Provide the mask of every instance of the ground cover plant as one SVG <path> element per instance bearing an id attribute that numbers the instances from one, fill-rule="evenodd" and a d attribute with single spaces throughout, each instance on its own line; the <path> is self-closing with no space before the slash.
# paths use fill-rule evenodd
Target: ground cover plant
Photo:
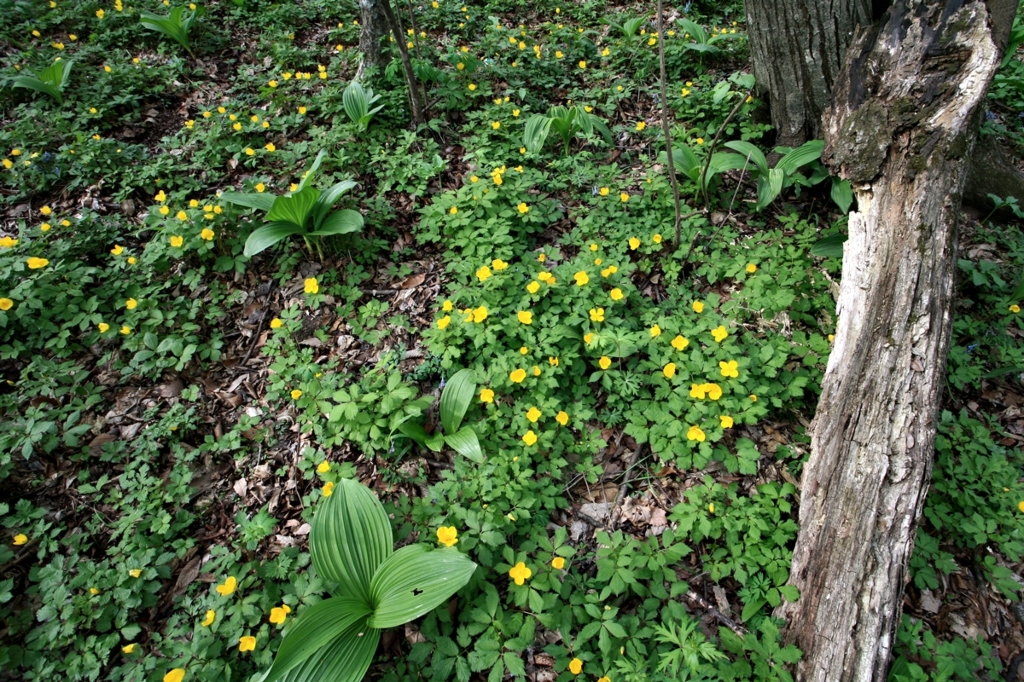
<path id="1" fill-rule="evenodd" d="M 384 39 L 391 63 L 359 72 L 361 17 L 354 2 L 10 3 L 0 73 L 0 678 L 20 679 L 212 681 L 277 679 L 559 681 L 788 680 L 801 651 L 784 641 L 773 608 L 802 596 L 788 582 L 809 424 L 835 330 L 835 296 L 851 186 L 827 176 L 819 142 L 777 148 L 749 69 L 741 5 L 689 2 L 658 36 L 651 5 L 426 2 L 399 8 L 411 68 L 427 109 L 424 123 L 412 129 L 408 88 L 394 36 Z M 1024 496 L 1021 292 L 1024 240 L 1013 212 L 964 220 L 955 329 L 932 483 L 912 563 L 892 680 L 998 679 L 1024 647 L 1019 608 Z M 1010 58 L 994 87 L 987 132 L 1020 144 L 1013 104 L 1021 61 Z M 670 110 L 674 166 L 684 206 L 679 240 L 661 122 L 662 103 Z M 658 96 L 658 41 L 665 41 L 668 98 Z"/>

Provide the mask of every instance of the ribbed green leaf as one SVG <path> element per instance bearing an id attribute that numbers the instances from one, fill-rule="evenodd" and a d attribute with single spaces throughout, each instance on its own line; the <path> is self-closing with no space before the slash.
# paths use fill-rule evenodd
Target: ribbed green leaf
<path id="1" fill-rule="evenodd" d="M 831 197 L 843 213 L 848 213 L 852 204 L 853 199 L 852 184 L 847 180 L 843 180 L 833 177 L 831 193 Z"/>
<path id="2" fill-rule="evenodd" d="M 448 435 L 444 438 L 446 443 L 460 454 L 478 463 L 484 462 L 484 457 L 477 434 L 471 426 L 467 425 L 455 434 Z"/>
<path id="3" fill-rule="evenodd" d="M 674 143 L 673 154 L 673 160 L 676 171 L 695 180 L 699 177 L 700 164 L 691 147 L 684 143 Z M 697 171 L 696 175 L 693 171 Z"/>
<path id="4" fill-rule="evenodd" d="M 430 436 L 422 425 L 410 419 L 399 424 L 397 428 L 404 435 L 415 441 L 421 445 L 425 445 Z"/>
<path id="5" fill-rule="evenodd" d="M 820 158 L 824 145 L 823 140 L 810 140 L 799 147 L 792 150 L 785 154 L 777 163 L 775 167 L 781 170 L 787 175 L 794 173 L 800 167 Z"/>
<path id="6" fill-rule="evenodd" d="M 707 43 L 707 35 L 705 31 L 702 27 L 691 20 L 683 18 L 678 20 L 679 24 L 682 28 L 684 32 L 689 34 L 694 41 L 699 44 L 703 44 Z"/>
<path id="7" fill-rule="evenodd" d="M 751 161 L 757 168 L 760 174 L 764 176 L 768 175 L 768 165 L 767 160 L 763 152 L 754 145 L 746 141 L 740 140 L 734 140 L 725 143 L 723 146 L 735 150 Z"/>
<path id="8" fill-rule="evenodd" d="M 271 194 L 255 193 L 224 192 L 220 197 L 224 202 L 256 209 L 266 212 L 270 211 L 277 196 Z"/>
<path id="9" fill-rule="evenodd" d="M 380 638 L 380 630 L 368 627 L 362 622 L 344 632 L 319 651 L 308 658 L 281 678 L 281 682 L 361 682 L 373 660 Z"/>
<path id="10" fill-rule="evenodd" d="M 843 254 L 843 246 L 848 237 L 842 233 L 836 233 L 817 241 L 810 249 L 810 253 L 815 256 L 820 257 L 842 258 Z"/>
<path id="11" fill-rule="evenodd" d="M 313 213 L 314 225 L 319 229 L 320 224 L 333 206 L 344 193 L 356 186 L 357 183 L 353 180 L 344 180 L 332 186 L 323 192 L 317 200 Z"/>
<path id="12" fill-rule="evenodd" d="M 265 677 L 264 682 L 274 682 L 307 659 L 323 647 L 353 627 L 365 625 L 366 618 L 371 612 L 370 606 L 350 597 L 333 597 L 302 611 L 288 628 L 272 665 Z"/>
<path id="13" fill-rule="evenodd" d="M 323 159 L 326 155 L 325 149 L 318 152 L 310 169 L 303 174 L 297 191 L 302 192 L 315 177 L 321 165 Z"/>
<path id="14" fill-rule="evenodd" d="M 440 416 L 443 428 L 446 434 L 451 435 L 457 432 L 475 394 L 476 384 L 473 380 L 473 372 L 467 368 L 457 372 L 449 378 L 442 392 L 440 402 Z"/>
<path id="15" fill-rule="evenodd" d="M 372 604 L 371 585 L 375 572 L 392 553 L 393 541 L 390 523 L 382 506 L 372 491 L 356 481 L 342 478 L 335 486 L 332 495 L 321 502 L 314 516 L 309 542 L 313 563 L 319 576 L 338 585 L 332 594 L 357 598 L 368 604 Z"/>
<path id="16" fill-rule="evenodd" d="M 412 545 L 403 548 L 391 555 L 380 567 L 373 579 L 372 592 L 375 609 L 368 622 L 369 627 L 384 628 L 398 626 L 424 615 L 444 602 L 468 582 L 477 565 L 456 549 L 450 548 L 432 550 L 422 545 Z"/>
<path id="17" fill-rule="evenodd" d="M 329 214 L 316 231 L 310 234 L 317 236 L 325 236 L 346 234 L 356 232 L 362 229 L 364 222 L 362 215 L 351 209 L 340 209 Z"/>
<path id="18" fill-rule="evenodd" d="M 265 224 L 251 233 L 247 239 L 244 248 L 245 257 L 251 257 L 274 245 L 278 242 L 294 234 L 302 232 L 300 228 L 290 223 L 280 221 Z"/>
<path id="19" fill-rule="evenodd" d="M 541 150 L 548 135 L 552 124 L 552 119 L 542 115 L 533 115 L 527 121 L 525 127 L 523 139 L 524 145 L 530 153 L 536 153 Z"/>
<path id="20" fill-rule="evenodd" d="M 267 221 L 283 221 L 292 223 L 304 229 L 320 194 L 319 190 L 312 187 L 306 187 L 288 196 L 280 196 L 276 197 L 271 208 L 266 217 Z"/>

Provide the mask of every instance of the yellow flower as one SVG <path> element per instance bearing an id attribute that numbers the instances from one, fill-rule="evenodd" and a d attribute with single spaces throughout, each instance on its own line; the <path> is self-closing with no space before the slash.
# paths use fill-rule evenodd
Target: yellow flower
<path id="1" fill-rule="evenodd" d="M 1015 314 L 1019 313 L 1021 309 L 1019 305 L 1015 304 L 1013 304 L 1009 306 L 1010 313 L 1011 312 Z"/>
<path id="2" fill-rule="evenodd" d="M 678 335 L 672 340 L 671 344 L 676 350 L 681 351 L 685 349 L 689 345 L 689 341 L 684 337 L 680 335 Z"/>
<path id="3" fill-rule="evenodd" d="M 475 273 L 481 283 L 485 281 L 492 276 L 493 273 L 489 267 L 485 265 L 479 268 Z"/>
<path id="4" fill-rule="evenodd" d="M 333 494 L 334 482 L 329 482 L 324 485 L 322 489 L 322 493 L 323 497 L 329 497 Z"/>
<path id="5" fill-rule="evenodd" d="M 720 326 L 710 331 L 716 342 L 721 343 L 728 335 L 728 333 L 724 326 L 720 325 Z"/>
<path id="6" fill-rule="evenodd" d="M 674 377 L 676 372 L 676 364 L 669 362 L 663 369 L 663 373 L 665 377 L 670 379 Z"/>
<path id="7" fill-rule="evenodd" d="M 161 206 L 159 209 L 159 213 L 164 216 L 169 215 L 170 211 L 169 207 L 165 206 Z"/>
<path id="8" fill-rule="evenodd" d="M 119 330 L 122 335 L 127 335 L 131 333 L 131 329 L 132 328 L 127 325 L 123 325 Z"/>
<path id="9" fill-rule="evenodd" d="M 262 183 L 258 183 L 255 187 L 256 191 L 261 193 L 265 191 L 266 187 L 264 183 L 260 182 Z"/>
<path id="10" fill-rule="evenodd" d="M 142 572 L 141 569 L 133 569 L 129 571 L 129 573 L 132 578 L 138 578 L 140 577 Z"/>
<path id="11" fill-rule="evenodd" d="M 269 143 L 265 145 L 265 150 L 268 152 L 272 153 L 276 151 L 276 147 L 273 143 Z"/>
<path id="12" fill-rule="evenodd" d="M 514 383 L 521 383 L 526 377 L 526 371 L 520 368 L 515 370 L 510 373 L 510 380 Z"/>
<path id="13" fill-rule="evenodd" d="M 458 209 L 456 206 L 452 206 L 449 211 L 450 214 L 454 215 L 458 213 Z"/>
<path id="14" fill-rule="evenodd" d="M 579 61 L 578 65 L 580 69 L 585 69 L 587 65 L 587 61 L 582 60 L 580 61 Z"/>
<path id="15" fill-rule="evenodd" d="M 110 251 L 110 253 L 116 256 L 117 255 L 121 255 L 122 252 L 123 254 L 123 249 L 124 248 L 119 245 L 115 245 Z"/>
<path id="16" fill-rule="evenodd" d="M 459 62 L 456 66 L 457 70 L 464 70 L 465 66 L 465 64 L 461 62 Z"/>
<path id="17" fill-rule="evenodd" d="M 105 15 L 105 11 L 103 9 L 100 9 L 96 10 L 95 14 L 99 19 L 103 19 Z"/>
<path id="18" fill-rule="evenodd" d="M 557 59 L 562 59 L 564 56 L 562 52 L 560 51 L 556 51 L 555 55 Z"/>
<path id="19" fill-rule="evenodd" d="M 6 311 L 11 309 L 14 304 L 12 299 L 4 297 L 5 298 L 0 298 L 0 311 Z"/>
<path id="20" fill-rule="evenodd" d="M 209 241 L 214 239 L 215 235 L 214 231 L 208 228 L 204 228 L 200 233 L 200 237 L 204 240 Z"/>
<path id="21" fill-rule="evenodd" d="M 9 169 L 13 168 L 14 164 L 8 159 L 2 159 L 2 164 L 5 168 L 9 170 Z"/>
<path id="22" fill-rule="evenodd" d="M 487 319 L 488 315 L 488 309 L 482 305 L 472 311 L 472 321 L 476 323 L 480 323 Z"/>
<path id="23" fill-rule="evenodd" d="M 452 312 L 453 308 L 453 303 L 449 300 L 445 300 L 442 305 L 442 310 L 446 312 Z"/>
<path id="24" fill-rule="evenodd" d="M 169 240 L 171 246 L 175 248 L 179 248 L 183 246 L 183 237 L 178 235 L 172 235 Z"/>
<path id="25" fill-rule="evenodd" d="M 531 281 L 526 288 L 529 293 L 534 294 L 538 292 L 540 288 L 540 284 L 536 281 Z"/>
<path id="26" fill-rule="evenodd" d="M 554 280 L 553 276 L 550 272 L 544 271 L 537 275 L 538 279 L 549 284 L 553 284 Z M 544 257 L 544 254 L 540 254 L 539 260 L 543 261 Z"/>
<path id="27" fill-rule="evenodd" d="M 48 216 L 52 214 L 52 210 L 48 205 L 44 205 L 44 206 L 40 208 L 40 213 L 45 216 Z"/>
<path id="28" fill-rule="evenodd" d="M 709 399 L 716 401 L 720 399 L 723 393 L 722 389 L 719 385 L 712 383 L 706 383 L 701 387 L 707 392 Z"/>
<path id="29" fill-rule="evenodd" d="M 293 400 L 297 400 L 301 397 L 303 393 L 301 390 L 297 389 L 293 389 L 290 394 Z"/>
<path id="30" fill-rule="evenodd" d="M 688 430 L 687 435 L 687 439 L 693 441 L 703 442 L 706 440 L 706 436 L 704 432 L 697 426 L 691 426 Z"/>
<path id="31" fill-rule="evenodd" d="M 470 91 L 474 91 L 478 88 L 477 87 L 475 84 L 471 83 L 467 86 Z"/>
<path id="32" fill-rule="evenodd" d="M 451 320 L 450 315 L 446 315 L 437 321 L 437 327 L 440 329 L 445 329 L 450 324 Z"/>
<path id="33" fill-rule="evenodd" d="M 751 263 L 746 266 L 746 272 L 749 273 L 753 274 L 752 273 L 756 272 L 757 268 L 756 264 Z"/>
<path id="34" fill-rule="evenodd" d="M 714 514 L 715 512 L 715 507 L 714 503 L 709 503 L 708 507 L 709 513 Z"/>
<path id="35" fill-rule="evenodd" d="M 652 238 L 652 242 L 656 244 L 658 244 L 662 243 L 663 239 L 662 235 L 660 234 L 655 234 Z"/>
<path id="36" fill-rule="evenodd" d="M 599 678 L 597 682 L 612 682 L 610 677 L 606 676 L 602 676 L 604 677 Z M 671 34 L 673 32 L 670 32 L 670 36 Z"/>
<path id="37" fill-rule="evenodd" d="M 525 214 L 530 210 L 529 206 L 525 203 L 522 202 L 518 204 L 517 209 L 520 214 Z"/>
<path id="38" fill-rule="evenodd" d="M 98 588 L 94 587 L 90 587 L 89 590 L 90 594 L 94 596 L 100 594 L 100 590 Z"/>
<path id="39" fill-rule="evenodd" d="M 724 429 L 733 427 L 734 423 L 734 419 L 730 416 L 722 415 L 720 417 L 721 427 Z"/>
<path id="40" fill-rule="evenodd" d="M 255 650 L 256 642 L 256 638 L 252 636 L 242 636 L 239 640 L 239 652 L 253 651 Z"/>
<path id="41" fill-rule="evenodd" d="M 314 277 L 304 279 L 304 292 L 307 294 L 317 294 L 319 290 L 318 280 Z"/>
<path id="42" fill-rule="evenodd" d="M 564 411 L 560 411 L 556 414 L 555 419 L 560 425 L 565 426 L 568 424 L 569 419 L 569 415 Z"/>
<path id="43" fill-rule="evenodd" d="M 223 584 L 217 585 L 216 590 L 221 596 L 229 596 L 235 592 L 237 585 L 237 580 L 233 575 L 226 578 Z M 207 619 L 211 618 L 211 612 L 207 612 Z"/>
<path id="44" fill-rule="evenodd" d="M 528 446 L 533 446 L 537 441 L 537 436 L 532 430 L 528 430 L 522 437 L 523 442 Z"/>
<path id="45" fill-rule="evenodd" d="M 581 673 L 583 665 L 583 662 L 578 658 L 573 658 L 569 664 L 569 669 L 572 674 L 577 675 Z"/>
<path id="46" fill-rule="evenodd" d="M 479 397 L 480 401 L 486 403 L 493 403 L 494 401 L 495 394 L 493 390 L 488 388 L 485 388 L 481 390 Z"/>
<path id="47" fill-rule="evenodd" d="M 514 109 L 512 112 L 513 117 L 518 117 L 520 114 L 521 113 L 519 109 Z"/>
<path id="48" fill-rule="evenodd" d="M 271 319 L 270 326 L 273 329 L 277 329 L 282 327 L 284 323 L 280 318 L 275 318 Z"/>
<path id="49" fill-rule="evenodd" d="M 621 193 L 620 194 L 620 201 L 624 203 L 629 201 L 630 195 L 627 193 L 623 192 Z"/>
<path id="50" fill-rule="evenodd" d="M 585 271 L 580 271 L 574 274 L 574 278 L 577 286 L 582 286 L 586 285 L 589 281 L 589 277 Z"/>
<path id="51" fill-rule="evenodd" d="M 656 323 L 655 325 L 650 328 L 649 331 L 651 337 L 654 338 L 660 335 L 662 330 Z"/>
<path id="52" fill-rule="evenodd" d="M 527 412 L 526 417 L 531 423 L 536 423 L 542 415 L 541 411 L 535 407 L 531 407 L 529 411 Z"/>
<path id="53" fill-rule="evenodd" d="M 65 227 L 69 227 L 71 226 L 71 222 L 69 220 L 65 219 L 61 221 L 61 225 Z M 49 227 L 48 224 L 44 223 L 47 227 L 42 231 L 48 231 Z M 44 226 L 41 226 L 41 230 L 42 228 Z"/>
<path id="54" fill-rule="evenodd" d="M 595 309 L 590 309 L 589 312 L 590 320 L 594 322 L 605 322 L 604 312 L 605 312 L 603 308 L 597 308 Z"/>
<path id="55" fill-rule="evenodd" d="M 1019 511 L 1024 512 L 1024 501 L 1022 501 L 1018 503 L 1018 507 Z"/>
<path id="56" fill-rule="evenodd" d="M 269 621 L 274 624 L 280 625 L 284 623 L 289 613 L 291 612 L 291 608 L 287 605 L 283 605 L 279 607 L 272 608 L 269 618 Z"/>
<path id="57" fill-rule="evenodd" d="M 549 365 L 557 367 L 559 364 L 559 358 L 557 357 L 552 356 L 550 357 L 549 358 Z"/>
<path id="58" fill-rule="evenodd" d="M 719 361 L 721 375 L 726 378 L 738 378 L 738 363 L 734 360 L 729 361 Z"/>
<path id="59" fill-rule="evenodd" d="M 496 121 L 492 122 L 491 126 L 493 130 L 498 130 L 501 126 L 501 125 L 499 121 Z"/>
<path id="60" fill-rule="evenodd" d="M 607 356 L 602 356 L 599 361 L 599 365 L 602 370 L 606 370 L 612 365 L 612 360 Z"/>
<path id="61" fill-rule="evenodd" d="M 125 303 L 125 307 L 129 310 L 132 310 L 136 308 L 138 304 L 137 300 L 133 298 L 128 298 Z"/>
<path id="62" fill-rule="evenodd" d="M 533 321 L 533 313 L 530 311 L 519 311 L 517 314 L 517 318 L 519 322 L 525 325 L 531 325 Z"/>
<path id="63" fill-rule="evenodd" d="M 698 137 L 696 140 L 696 141 L 698 145 L 702 145 L 704 144 L 704 140 L 702 137 Z"/>
<path id="64" fill-rule="evenodd" d="M 620 288 L 615 288 L 610 291 L 610 296 L 612 300 L 617 301 L 624 299 L 624 295 Z"/>
<path id="65" fill-rule="evenodd" d="M 595 334 L 591 332 L 584 335 L 584 340 L 585 344 L 589 345 L 593 340 Z"/>
<path id="66" fill-rule="evenodd" d="M 135 644 L 134 643 L 130 643 L 122 647 L 122 652 L 125 654 L 132 654 L 135 648 Z"/>
<path id="67" fill-rule="evenodd" d="M 241 131 L 242 129 L 242 124 L 239 122 L 237 122 L 232 125 L 233 130 L 237 131 Z"/>
<path id="68" fill-rule="evenodd" d="M 182 682 L 185 676 L 185 669 L 181 668 L 175 668 L 166 673 L 163 678 L 163 682 Z"/>
<path id="69" fill-rule="evenodd" d="M 540 376 L 541 372 L 540 367 L 535 365 L 532 369 L 532 372 L 534 376 Z"/>
<path id="70" fill-rule="evenodd" d="M 643 131 L 646 127 L 646 123 L 643 121 L 639 121 L 636 125 L 636 131 Z"/>
<path id="71" fill-rule="evenodd" d="M 278 84 L 277 80 L 273 79 L 272 79 L 267 82 L 268 86 L 272 88 L 276 88 Z"/>
<path id="72" fill-rule="evenodd" d="M 330 463 L 326 460 L 317 465 L 317 473 L 327 473 L 330 469 Z"/>
<path id="73" fill-rule="evenodd" d="M 698 399 L 704 399 L 706 396 L 706 385 L 702 384 L 691 384 L 690 397 Z"/>
<path id="74" fill-rule="evenodd" d="M 639 247 L 641 243 L 639 239 L 635 237 L 631 237 L 629 240 L 629 246 L 631 250 L 635 250 Z"/>
<path id="75" fill-rule="evenodd" d="M 245 154 L 249 156 L 253 156 L 255 154 L 255 150 L 250 147 L 248 147 L 244 149 L 245 153 Z"/>
<path id="76" fill-rule="evenodd" d="M 702 302 L 698 301 L 694 301 L 692 305 L 693 310 L 697 313 L 703 312 L 705 306 Z"/>
<path id="77" fill-rule="evenodd" d="M 24 534 L 16 534 L 13 539 L 13 544 L 16 546 L 20 546 L 25 545 L 28 541 L 28 537 Z"/>
<path id="78" fill-rule="evenodd" d="M 516 585 L 522 586 L 526 580 L 532 576 L 532 571 L 526 566 L 524 562 L 520 561 L 515 566 L 510 569 L 509 574 L 514 581 Z"/>

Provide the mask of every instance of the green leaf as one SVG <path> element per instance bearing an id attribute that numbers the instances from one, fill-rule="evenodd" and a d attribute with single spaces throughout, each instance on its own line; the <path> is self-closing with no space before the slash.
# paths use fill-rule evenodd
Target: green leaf
<path id="1" fill-rule="evenodd" d="M 445 442 L 460 454 L 475 462 L 480 463 L 484 462 L 484 455 L 481 448 L 478 437 L 475 431 L 472 427 L 467 425 L 455 434 L 445 435 Z"/>
<path id="2" fill-rule="evenodd" d="M 369 627 L 382 628 L 399 626 L 427 613 L 443 603 L 466 584 L 476 569 L 476 564 L 455 548 L 429 549 L 422 545 L 411 545 L 400 549 L 389 557 L 374 575 L 371 589 L 374 611 L 368 622 Z"/>
<path id="3" fill-rule="evenodd" d="M 768 176 L 768 165 L 767 160 L 762 151 L 750 142 L 739 140 L 725 142 L 723 146 L 735 150 L 751 161 L 755 165 L 762 176 Z"/>
<path id="4" fill-rule="evenodd" d="M 397 428 L 403 434 L 421 445 L 426 445 L 426 442 L 430 436 L 422 425 L 411 420 L 407 420 L 399 424 Z"/>
<path id="5" fill-rule="evenodd" d="M 288 222 L 279 221 L 265 224 L 251 233 L 247 239 L 244 248 L 244 256 L 252 257 L 289 236 L 303 232 L 301 228 Z"/>
<path id="6" fill-rule="evenodd" d="M 795 602 L 799 599 L 800 595 L 799 589 L 797 587 L 790 585 L 779 586 L 778 590 L 787 601 L 791 602 Z"/>
<path id="7" fill-rule="evenodd" d="M 269 212 L 273 206 L 276 196 L 271 194 L 255 193 L 224 192 L 220 198 L 227 203 L 243 206 Z"/>
<path id="8" fill-rule="evenodd" d="M 304 190 L 315 177 L 319 169 L 326 154 L 326 150 L 320 150 L 314 160 L 309 170 L 304 173 L 301 180 L 297 191 L 302 192 L 300 191 Z"/>
<path id="9" fill-rule="evenodd" d="M 367 627 L 361 622 L 339 636 L 293 669 L 282 678 L 282 682 L 361 682 L 373 660 L 380 638 L 380 630 Z"/>
<path id="10" fill-rule="evenodd" d="M 782 170 L 787 176 L 792 174 L 800 167 L 820 158 L 824 145 L 823 140 L 810 140 L 799 147 L 792 150 L 785 154 L 776 164 L 775 168 Z"/>
<path id="11" fill-rule="evenodd" d="M 475 394 L 476 384 L 473 380 L 473 372 L 468 369 L 462 369 L 450 377 L 442 392 L 440 400 L 440 416 L 443 428 L 446 434 L 456 434 Z"/>
<path id="12" fill-rule="evenodd" d="M 356 186 L 357 183 L 353 180 L 344 180 L 332 186 L 322 193 L 317 201 L 313 211 L 314 225 L 319 227 L 324 218 L 333 206 L 344 193 Z"/>
<path id="13" fill-rule="evenodd" d="M 289 627 L 277 653 L 272 666 L 266 675 L 264 682 L 273 682 L 278 679 L 310 657 L 320 649 L 353 627 L 365 624 L 365 619 L 371 612 L 369 605 L 349 597 L 333 597 L 302 611 Z"/>
<path id="14" fill-rule="evenodd" d="M 363 217 L 357 211 L 349 209 L 340 209 L 329 214 L 317 230 L 309 234 L 316 236 L 326 236 L 346 234 L 356 232 L 362 229 L 364 222 Z"/>
<path id="15" fill-rule="evenodd" d="M 372 491 L 354 480 L 342 479 L 335 486 L 332 494 L 319 504 L 313 519 L 309 542 L 313 563 L 320 577 L 337 583 L 339 588 L 334 596 L 348 596 L 359 599 L 368 605 L 372 605 L 371 586 L 375 572 L 392 553 L 393 543 L 391 525 L 382 505 Z"/>
<path id="16" fill-rule="evenodd" d="M 305 229 L 307 221 L 320 195 L 320 191 L 312 187 L 306 187 L 301 190 L 288 196 L 280 196 L 276 197 L 271 208 L 266 217 L 266 221 L 282 221 L 289 222 L 301 228 Z"/>
<path id="17" fill-rule="evenodd" d="M 745 604 L 745 605 L 741 615 L 741 620 L 745 622 L 758 613 L 766 603 L 766 600 L 762 599 L 755 599 Z"/>
<path id="18" fill-rule="evenodd" d="M 810 251 L 811 255 L 818 257 L 838 258 L 842 258 L 843 254 L 843 246 L 848 236 L 840 232 L 821 239 L 811 246 Z"/>
<path id="19" fill-rule="evenodd" d="M 833 176 L 831 193 L 831 197 L 843 213 L 848 213 L 852 204 L 853 199 L 852 184 L 847 180 L 842 180 Z"/>
<path id="20" fill-rule="evenodd" d="M 530 153 L 538 153 L 542 148 L 550 131 L 553 119 L 542 115 L 535 115 L 528 119 L 525 126 L 523 139 L 524 145 Z"/>

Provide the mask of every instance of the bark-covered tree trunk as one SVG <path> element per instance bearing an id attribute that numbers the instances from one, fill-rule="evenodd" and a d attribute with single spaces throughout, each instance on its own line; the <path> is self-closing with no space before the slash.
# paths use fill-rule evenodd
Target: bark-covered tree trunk
<path id="1" fill-rule="evenodd" d="M 935 427 L 951 327 L 957 221 L 964 178 L 976 136 L 976 113 L 999 63 L 999 51 L 990 26 L 990 13 L 982 0 L 898 0 L 877 25 L 859 35 L 850 48 L 823 122 L 826 164 L 855 185 L 859 211 L 851 214 L 838 305 L 838 326 L 812 430 L 812 453 L 803 473 L 799 534 L 794 552 L 791 583 L 801 590 L 801 599 L 778 610 L 790 622 L 787 636 L 805 652 L 797 670 L 797 679 L 834 682 L 885 680 L 906 579 L 906 568 L 931 473 Z"/>
<path id="2" fill-rule="evenodd" d="M 359 43 L 359 49 L 363 56 L 358 72 L 360 77 L 366 68 L 382 69 L 390 60 L 390 56 L 384 45 L 390 32 L 390 26 L 384 9 L 382 0 L 359 0 L 361 23 Z"/>
<path id="3" fill-rule="evenodd" d="M 768 91 L 772 121 L 777 131 L 777 144 L 795 146 L 818 136 L 822 114 L 830 101 L 830 94 L 843 62 L 843 58 L 858 25 L 865 26 L 871 23 L 871 0 L 745 0 L 753 72 L 759 88 Z"/>

